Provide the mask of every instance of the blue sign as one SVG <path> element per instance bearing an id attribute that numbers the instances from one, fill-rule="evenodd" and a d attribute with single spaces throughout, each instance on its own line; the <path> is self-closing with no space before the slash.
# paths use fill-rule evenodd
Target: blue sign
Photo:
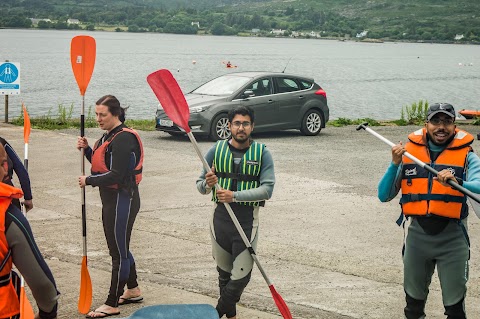
<path id="1" fill-rule="evenodd" d="M 0 66 L 0 81 L 4 82 L 5 83 L 11 83 L 15 82 L 19 75 L 18 69 L 17 68 L 14 64 L 10 63 L 5 63 L 1 65 Z"/>
<path id="2" fill-rule="evenodd" d="M 11 62 L 0 63 L 0 95 L 13 94 L 20 94 L 20 64 Z"/>

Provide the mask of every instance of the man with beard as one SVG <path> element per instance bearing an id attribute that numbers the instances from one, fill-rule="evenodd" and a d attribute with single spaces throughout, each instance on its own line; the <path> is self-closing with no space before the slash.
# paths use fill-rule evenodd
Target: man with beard
<path id="1" fill-rule="evenodd" d="M 429 106 L 425 127 L 410 134 L 405 146 L 400 143 L 392 147 L 392 161 L 378 187 L 378 197 L 383 202 L 392 200 L 401 188 L 402 194 L 400 201 L 403 215 L 397 223 L 404 223 L 405 233 L 403 251 L 404 273 L 404 288 L 406 296 L 405 318 L 410 319 L 426 318 L 424 310 L 433 273 L 436 266 L 442 290 L 443 302 L 447 318 L 455 319 L 466 318 L 465 307 L 466 284 L 468 279 L 469 241 L 467 230 L 468 209 L 466 196 L 446 183 L 449 179 L 475 193 L 480 193 L 480 160 L 470 147 L 475 138 L 465 131 L 455 128 L 455 112 L 452 105 L 445 103 L 438 103 Z M 436 177 L 403 155 L 407 152 L 439 171 Z"/>
<path id="2" fill-rule="evenodd" d="M 210 224 L 213 256 L 217 265 L 220 295 L 216 309 L 221 319 L 224 315 L 230 319 L 236 319 L 236 305 L 239 301 L 242 293 L 250 279 L 254 261 L 240 236 L 223 203 L 229 203 L 252 246 L 255 251 L 258 237 L 258 217 L 259 207 L 264 205 L 265 201 L 271 197 L 275 183 L 274 166 L 272 157 L 265 145 L 252 140 L 250 136 L 254 128 L 254 113 L 250 108 L 242 106 L 231 110 L 228 115 L 232 139 L 218 141 L 205 155 L 206 162 L 212 167 L 212 171 L 207 173 L 204 169 L 197 182 L 197 187 L 200 193 L 205 194 L 212 193 L 212 200 L 214 204 L 214 213 Z M 215 190 L 216 183 L 220 185 L 221 189 Z"/>

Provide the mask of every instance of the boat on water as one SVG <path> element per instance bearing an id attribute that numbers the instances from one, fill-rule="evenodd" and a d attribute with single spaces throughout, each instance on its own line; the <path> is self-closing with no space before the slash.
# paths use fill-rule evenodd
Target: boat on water
<path id="1" fill-rule="evenodd" d="M 458 113 L 467 119 L 469 119 L 480 118 L 480 110 L 470 110 L 462 109 L 462 110 L 458 112 Z"/>

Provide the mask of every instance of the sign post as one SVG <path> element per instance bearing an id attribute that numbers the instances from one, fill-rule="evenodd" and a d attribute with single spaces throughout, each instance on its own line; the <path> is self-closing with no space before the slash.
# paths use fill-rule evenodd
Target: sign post
<path id="1" fill-rule="evenodd" d="M 8 123 L 8 95 L 20 95 L 20 63 L 9 62 L 7 59 L 4 63 L 0 64 L 0 95 L 5 95 L 5 123 Z"/>

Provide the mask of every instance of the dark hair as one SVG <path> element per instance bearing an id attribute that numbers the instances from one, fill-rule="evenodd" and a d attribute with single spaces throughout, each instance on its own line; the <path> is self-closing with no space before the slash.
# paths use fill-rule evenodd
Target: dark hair
<path id="1" fill-rule="evenodd" d="M 249 116 L 252 124 L 254 123 L 254 112 L 250 107 L 246 106 L 239 106 L 230 110 L 228 114 L 228 119 L 230 123 L 232 122 L 234 117 L 237 115 Z"/>
<path id="2" fill-rule="evenodd" d="M 123 123 L 125 122 L 125 112 L 126 108 L 122 108 L 119 101 L 115 96 L 111 95 L 106 95 L 102 97 L 96 102 L 96 105 L 103 105 L 107 106 L 110 113 L 115 116 L 118 116 L 119 120 Z"/>

